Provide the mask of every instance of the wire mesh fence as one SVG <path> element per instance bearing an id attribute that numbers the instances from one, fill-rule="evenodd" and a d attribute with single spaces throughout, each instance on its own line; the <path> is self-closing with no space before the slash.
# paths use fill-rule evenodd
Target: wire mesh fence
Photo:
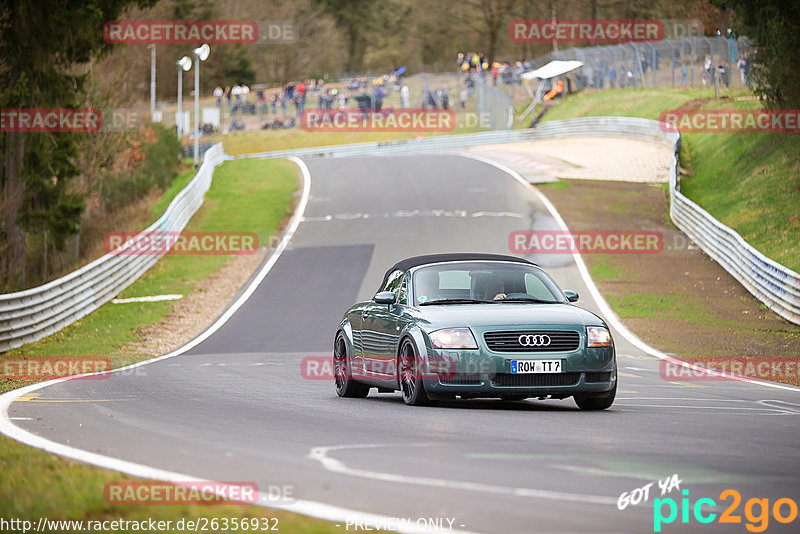
<path id="1" fill-rule="evenodd" d="M 629 87 L 646 87 L 713 86 L 718 83 L 727 87 L 750 86 L 751 60 L 753 45 L 747 38 L 734 39 L 718 36 L 714 37 L 691 37 L 643 43 L 630 43 L 602 46 L 573 48 L 551 52 L 535 59 L 534 64 L 539 67 L 553 60 L 578 60 L 585 64 L 577 72 L 575 78 L 578 88 L 591 87 L 598 89 Z"/>

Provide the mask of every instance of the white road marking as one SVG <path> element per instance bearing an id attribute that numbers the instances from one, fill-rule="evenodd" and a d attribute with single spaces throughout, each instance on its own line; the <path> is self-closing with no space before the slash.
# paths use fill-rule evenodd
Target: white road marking
<path id="1" fill-rule="evenodd" d="M 362 448 L 376 448 L 390 446 L 382 444 L 356 444 L 326 447 L 314 447 L 307 458 L 318 461 L 326 470 L 341 474 L 382 481 L 473 491 L 484 493 L 501 494 L 519 497 L 525 497 L 546 499 L 570 502 L 579 502 L 591 504 L 608 505 L 616 504 L 617 499 L 612 497 L 525 488 L 519 488 L 472 482 L 433 478 L 372 471 L 348 467 L 342 462 L 327 455 L 331 451 Z M 403 444 L 403 447 L 414 446 L 424 446 L 435 445 L 430 443 L 418 443 L 416 444 Z"/>
<path id="2" fill-rule="evenodd" d="M 86 463 L 143 478 L 177 482 L 185 481 L 210 482 L 183 474 L 159 469 L 79 449 L 52 441 L 24 430 L 10 422 L 8 411 L 10 404 L 25 395 L 65 380 L 55 379 L 12 390 L 0 395 L 0 433 L 25 444 L 65 457 Z M 195 339 L 174 351 L 162 356 L 113 370 L 112 373 L 150 364 L 182 354 L 201 343 L 222 327 L 239 308 L 246 302 L 269 272 L 288 245 L 301 221 L 308 202 L 311 185 L 310 172 L 303 161 L 295 157 L 289 157 L 300 169 L 303 176 L 303 192 L 295 212 L 280 243 L 273 254 L 239 298 L 207 329 Z M 267 506 L 330 521 L 358 520 L 364 522 L 390 519 L 384 516 L 306 500 L 297 500 L 290 504 L 271 502 L 268 494 L 260 494 L 260 501 Z M 425 532 L 414 524 L 401 531 L 411 534 Z"/>
<path id="3" fill-rule="evenodd" d="M 494 217 L 507 217 L 522 218 L 524 215 L 514 212 L 505 212 L 507 211 L 499 212 L 492 212 L 483 211 L 477 212 L 472 214 L 472 217 L 481 217 L 485 216 Z"/>
<path id="4" fill-rule="evenodd" d="M 516 212 L 504 211 L 495 212 L 491 211 L 480 211 L 471 213 L 465 210 L 457 209 L 453 210 L 437 209 L 430 209 L 428 210 L 398 210 L 394 212 L 372 213 L 349 213 L 329 214 L 322 216 L 304 217 L 302 222 L 329 222 L 335 220 L 341 221 L 362 220 L 366 220 L 372 218 L 400 218 L 423 217 L 448 217 L 465 218 L 469 217 L 473 218 L 484 217 L 502 217 L 523 218 L 524 215 Z"/>
<path id="5" fill-rule="evenodd" d="M 132 303 L 143 302 L 155 302 L 166 301 L 179 300 L 183 298 L 183 295 L 177 294 L 167 294 L 163 295 L 147 296 L 139 297 L 135 297 L 120 299 L 112 299 L 111 303 L 116 304 Z"/>
<path id="6" fill-rule="evenodd" d="M 678 400 L 685 401 L 699 401 L 722 402 L 755 402 L 743 399 L 726 399 L 704 398 L 696 398 L 682 397 Z M 616 400 L 663 400 L 674 401 L 677 399 L 674 397 L 647 397 L 625 398 L 617 397 Z"/>
<path id="7" fill-rule="evenodd" d="M 45 451 L 89 464 L 143 478 L 179 482 L 183 481 L 210 482 L 202 479 L 102 455 L 54 442 L 26 431 L 10 422 L 8 411 L 9 405 L 22 396 L 65 380 L 60 378 L 12 390 L 0 395 L 0 433 L 18 441 Z M 311 180 L 310 172 L 304 162 L 298 158 L 291 156 L 287 158 L 300 167 L 304 179 L 302 196 L 281 241 L 273 254 L 239 298 L 207 329 L 192 341 L 168 354 L 110 371 L 118 372 L 146 365 L 183 354 L 203 342 L 225 324 L 236 311 L 246 302 L 280 257 L 300 224 L 309 199 Z M 291 504 L 269 503 L 270 507 L 331 521 L 343 521 L 352 520 L 371 521 L 391 519 L 386 516 L 357 511 L 313 501 L 298 500 Z M 587 285 L 600 306 L 608 310 L 609 322 L 622 327 L 617 329 L 635 345 L 649 353 L 654 352 L 661 353 L 643 343 L 624 327 L 602 298 L 592 281 L 580 256 L 576 253 L 576 263 Z M 519 174 L 500 164 L 479 156 L 463 155 L 492 165 L 503 170 L 527 187 L 532 187 Z M 547 198 L 534 189 L 565 230 L 565 224 Z M 795 391 L 800 389 L 776 385 L 753 380 L 741 379 L 751 383 Z M 596 504 L 615 504 L 616 500 L 605 497 L 574 495 L 577 497 L 603 499 Z M 411 533 L 424 532 L 412 524 L 410 528 L 398 531 Z M 515 488 L 498 487 L 503 493 L 508 490 L 541 491 Z M 259 494 L 261 500 L 267 502 L 269 495 Z M 65 379 L 77 379 L 86 374 Z M 682 366 L 687 363 L 678 361 Z"/>
<path id="8" fill-rule="evenodd" d="M 663 352 L 648 345 L 626 327 L 604 298 L 595 284 L 589 273 L 585 263 L 579 252 L 573 252 L 572 256 L 581 276 L 604 317 L 608 323 L 632 344 L 647 354 L 697 371 L 702 371 L 720 376 L 727 376 L 720 373 L 675 358 Z M 544 205 L 552 217 L 563 231 L 569 231 L 565 222 L 549 199 L 514 170 L 494 160 L 468 153 L 458 153 L 458 155 L 486 163 L 506 173 L 533 192 Z M 800 392 L 800 388 L 747 378 L 727 375 L 729 379 L 761 386 L 790 391 Z"/>
<path id="9" fill-rule="evenodd" d="M 759 403 L 770 408 L 780 409 L 794 414 L 800 414 L 800 404 L 793 403 L 785 401 L 777 400 L 760 400 Z M 777 406 L 772 405 L 776 404 Z"/>

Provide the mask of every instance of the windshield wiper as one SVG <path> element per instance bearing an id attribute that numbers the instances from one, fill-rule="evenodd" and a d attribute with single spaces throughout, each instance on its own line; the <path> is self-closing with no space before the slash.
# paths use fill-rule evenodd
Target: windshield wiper
<path id="1" fill-rule="evenodd" d="M 558 301 L 545 300 L 532 297 L 515 297 L 513 298 L 508 298 L 499 300 L 498 302 L 530 302 L 547 304 L 551 304 L 562 303 Z"/>
<path id="2" fill-rule="evenodd" d="M 499 301 L 478 300 L 476 299 L 452 298 L 454 299 L 440 299 L 429 301 L 422 302 L 419 304 L 420 306 L 440 304 L 462 304 L 485 303 L 494 303 Z"/>

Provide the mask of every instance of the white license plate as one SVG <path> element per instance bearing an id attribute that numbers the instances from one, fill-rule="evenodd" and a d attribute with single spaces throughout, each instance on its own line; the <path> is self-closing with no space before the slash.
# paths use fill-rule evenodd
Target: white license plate
<path id="1" fill-rule="evenodd" d="M 511 374 L 523 374 L 546 373 L 562 373 L 562 360 L 511 360 Z"/>

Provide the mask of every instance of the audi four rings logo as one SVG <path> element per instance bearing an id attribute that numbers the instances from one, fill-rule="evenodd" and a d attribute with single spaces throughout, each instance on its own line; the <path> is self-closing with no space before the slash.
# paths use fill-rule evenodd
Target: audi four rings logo
<path id="1" fill-rule="evenodd" d="M 519 336 L 518 341 L 521 346 L 549 346 L 551 342 L 550 336 L 542 334 L 540 335 L 523 335 Z"/>

